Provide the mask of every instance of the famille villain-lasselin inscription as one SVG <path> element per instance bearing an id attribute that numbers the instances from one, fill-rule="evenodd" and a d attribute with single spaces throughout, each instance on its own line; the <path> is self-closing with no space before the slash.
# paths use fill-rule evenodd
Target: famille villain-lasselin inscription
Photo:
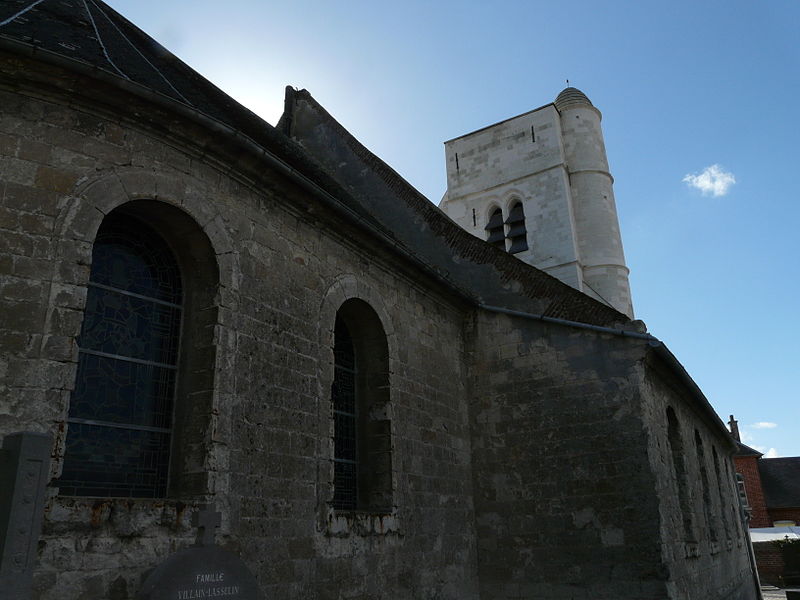
<path id="1" fill-rule="evenodd" d="M 234 600 L 264 600 L 254 577 L 242 560 L 236 555 L 214 544 L 214 530 L 221 524 L 221 514 L 205 508 L 194 515 L 194 523 L 198 528 L 198 538 L 195 546 L 182 550 L 170 556 L 150 573 L 145 580 L 139 595 L 139 600 L 203 600 L 219 598 Z"/>
<path id="2" fill-rule="evenodd" d="M 181 589 L 177 590 L 177 600 L 188 600 L 235 596 L 239 595 L 240 587 L 237 585 L 227 585 L 225 581 L 225 572 L 216 572 L 214 573 L 203 573 L 195 575 L 195 585 L 188 589 Z"/>

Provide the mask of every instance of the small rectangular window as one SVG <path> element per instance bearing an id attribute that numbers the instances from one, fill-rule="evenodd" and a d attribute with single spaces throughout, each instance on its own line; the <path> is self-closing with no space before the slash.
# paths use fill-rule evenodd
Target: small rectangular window
<path id="1" fill-rule="evenodd" d="M 531 137 L 532 143 L 536 143 L 535 134 L 534 126 L 531 126 Z"/>
<path id="2" fill-rule="evenodd" d="M 459 170 L 459 166 L 458 153 L 455 153 L 455 158 L 457 172 Z"/>

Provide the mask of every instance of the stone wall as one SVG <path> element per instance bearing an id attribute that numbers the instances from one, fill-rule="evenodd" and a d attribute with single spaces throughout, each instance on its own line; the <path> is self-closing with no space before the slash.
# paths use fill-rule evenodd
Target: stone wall
<path id="1" fill-rule="evenodd" d="M 574 225 L 585 291 L 633 318 L 631 297 L 613 189 L 613 179 L 610 175 L 601 126 L 601 116 L 598 110 L 586 104 L 565 106 L 560 109 L 562 137 L 564 146 L 564 162 L 569 174 Z"/>
<path id="2" fill-rule="evenodd" d="M 641 419 L 639 392 L 635 384 L 636 358 L 642 351 L 636 342 L 583 330 L 483 312 L 475 324 L 475 364 L 471 378 L 475 497 L 482 599 L 533 598 L 666 598 L 666 573 L 662 566 L 658 536 L 658 505 L 653 493 L 655 484 L 641 449 L 648 443 Z"/>
<path id="3" fill-rule="evenodd" d="M 655 492 L 659 500 L 660 535 L 663 541 L 663 561 L 669 567 L 671 597 L 728 598 L 751 598 L 753 593 L 752 576 L 747 553 L 747 536 L 739 512 L 731 454 L 734 449 L 718 417 L 704 407 L 674 370 L 667 368 L 662 354 L 650 353 L 642 363 L 642 418 L 649 440 L 647 446 L 648 461 L 656 482 Z M 670 432 L 670 417 L 675 428 Z"/>
<path id="4" fill-rule="evenodd" d="M 730 521 L 720 548 L 708 543 L 699 521 L 706 507 L 727 502 L 725 492 L 690 494 L 700 537 L 692 547 L 671 532 L 681 520 L 664 431 L 665 406 L 703 439 L 708 481 L 720 481 L 712 459 L 729 466 L 712 426 L 686 396 L 686 385 L 652 369 L 646 341 L 478 310 L 361 228 L 352 224 L 231 135 L 220 135 L 203 117 L 88 76 L 24 59 L 1 58 L 0 100 L 0 435 L 25 429 L 54 433 L 53 475 L 35 579 L 36 599 L 129 600 L 147 571 L 195 538 L 189 520 L 201 504 L 212 503 L 223 513 L 218 543 L 243 557 L 268 597 L 377 599 L 622 598 L 748 598 L 737 531 Z M 167 240 L 182 267 L 187 294 L 179 375 L 171 482 L 167 499 L 59 497 L 57 489 L 91 261 L 92 245 L 103 218 L 114 210 L 145 219 Z M 378 418 L 391 436 L 391 507 L 379 512 L 332 511 L 332 435 L 333 328 L 338 308 L 355 297 L 370 305 L 387 337 L 389 398 Z"/>
<path id="5" fill-rule="evenodd" d="M 770 542 L 758 542 L 753 544 L 753 548 L 758 569 L 759 576 L 762 584 L 776 585 L 780 586 L 784 585 L 782 578 L 784 571 L 784 563 L 782 551 L 779 547 Z"/>
<path id="6" fill-rule="evenodd" d="M 86 97 L 49 97 L 40 90 L 27 94 L 0 89 L 0 298 L 3 317 L 0 332 L 0 434 L 21 430 L 51 431 L 57 436 L 53 475 L 59 472 L 70 392 L 74 384 L 77 348 L 94 236 L 105 214 L 122 206 L 135 206 L 140 216 L 156 205 L 195 224 L 211 251 L 216 286 L 210 306 L 196 306 L 187 313 L 187 327 L 208 331 L 212 344 L 185 349 L 192 357 L 176 402 L 191 412 L 179 438 L 196 449 L 175 449 L 189 474 L 163 500 L 59 497 L 53 487 L 47 509 L 35 583 L 40 600 L 84 598 L 121 600 L 133 597 L 144 573 L 168 554 L 192 542 L 189 517 L 200 503 L 213 502 L 224 515 L 217 541 L 241 555 L 257 577 L 267 597 L 340 598 L 475 598 L 476 588 L 468 426 L 463 369 L 463 308 L 436 292 L 430 282 L 379 249 L 362 233 L 334 219 L 283 177 L 232 151 L 217 137 L 140 100 L 126 98 L 110 89 L 91 90 L 105 105 L 91 105 Z M 367 301 L 380 316 L 389 344 L 394 507 L 385 514 L 336 514 L 328 506 L 332 490 L 331 339 L 336 307 L 354 296 Z M 178 230 L 164 232 L 178 255 L 193 255 L 193 238 Z M 63 73 L 45 73 L 44 77 L 65 80 Z M 39 66 L 24 65 L 31 76 Z"/>
<path id="7" fill-rule="evenodd" d="M 565 167 L 559 115 L 553 104 L 540 108 L 446 142 L 447 193 L 440 207 L 465 230 L 485 241 L 487 235 L 485 228 L 493 211 L 500 207 L 505 220 L 514 202 L 522 201 L 529 249 L 514 255 L 520 259 L 554 276 L 575 288 L 583 291 L 570 193 L 570 181 Z"/>
<path id="8" fill-rule="evenodd" d="M 741 527 L 729 519 L 722 539 L 714 544 L 707 525 L 698 523 L 698 546 L 692 546 L 693 556 L 686 556 L 682 533 L 682 514 L 666 441 L 666 407 L 674 404 L 690 432 L 696 428 L 707 441 L 706 460 L 713 466 L 712 444 L 718 444 L 717 459 L 722 470 L 730 467 L 723 431 L 703 421 L 679 384 L 654 379 L 647 358 L 651 350 L 646 341 L 486 312 L 474 324 L 474 366 L 470 380 L 472 393 L 473 465 L 481 598 L 494 599 L 529 598 L 754 598 Z M 733 487 L 724 482 L 722 492 L 715 487 L 709 499 L 713 507 L 734 502 Z M 696 492 L 689 510 L 703 511 Z M 686 442 L 687 462 L 697 465 Z M 692 479 L 700 481 L 700 472 L 692 472 Z"/>

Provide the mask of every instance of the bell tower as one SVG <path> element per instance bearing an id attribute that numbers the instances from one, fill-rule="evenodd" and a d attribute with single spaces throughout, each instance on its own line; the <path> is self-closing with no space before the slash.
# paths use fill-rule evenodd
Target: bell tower
<path id="1" fill-rule="evenodd" d="M 448 187 L 439 207 L 467 231 L 633 318 L 633 310 L 612 185 L 600 122 L 601 114 L 580 90 L 569 86 L 559 94 L 555 102 L 445 142 Z"/>

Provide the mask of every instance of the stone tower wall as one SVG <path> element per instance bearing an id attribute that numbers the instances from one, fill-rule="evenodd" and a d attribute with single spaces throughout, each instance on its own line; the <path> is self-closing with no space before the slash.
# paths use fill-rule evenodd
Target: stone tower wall
<path id="1" fill-rule="evenodd" d="M 633 310 L 615 202 L 600 122 L 600 113 L 587 102 L 569 105 L 559 109 L 551 104 L 452 140 L 445 143 L 448 190 L 439 206 L 461 226 L 481 239 L 486 239 L 485 227 L 494 208 L 501 207 L 505 219 L 512 203 L 518 198 L 524 203 L 529 249 L 514 256 L 632 317 Z"/>
<path id="2" fill-rule="evenodd" d="M 601 115 L 593 106 L 581 105 L 567 107 L 561 110 L 561 120 L 565 159 L 569 175 L 577 241 L 582 269 L 583 280 L 586 284 L 585 292 L 607 302 L 629 316 L 633 316 L 628 276 L 629 271 L 626 266 L 613 189 L 613 179 L 610 175 L 601 126 Z"/>
<path id="3" fill-rule="evenodd" d="M 445 143 L 448 191 L 440 207 L 456 222 L 476 237 L 486 239 L 485 227 L 493 210 L 499 206 L 507 219 L 512 202 L 518 199 L 522 202 L 525 214 L 529 249 L 514 256 L 541 269 L 577 289 L 582 290 L 582 285 L 568 175 L 563 166 L 564 162 L 560 118 L 554 106 L 549 105 Z"/>

